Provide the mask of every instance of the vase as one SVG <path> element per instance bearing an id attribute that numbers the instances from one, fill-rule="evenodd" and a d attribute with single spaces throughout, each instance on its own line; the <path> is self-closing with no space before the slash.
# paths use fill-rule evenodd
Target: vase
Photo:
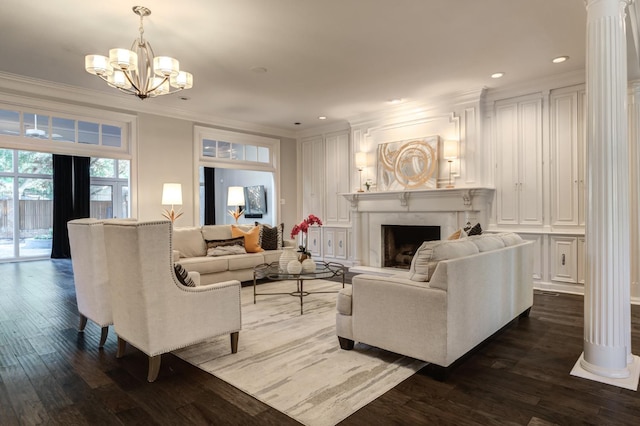
<path id="1" fill-rule="evenodd" d="M 302 265 L 297 259 L 293 259 L 288 263 L 286 271 L 290 274 L 299 274 L 302 270 Z"/>
<path id="2" fill-rule="evenodd" d="M 283 272 L 287 272 L 287 266 L 291 260 L 297 260 L 297 254 L 294 250 L 294 247 L 284 247 L 281 255 L 279 259 L 279 269 Z"/>
<path id="3" fill-rule="evenodd" d="M 309 257 L 308 258 L 304 260 L 301 264 L 303 274 L 304 273 L 310 273 L 315 272 L 316 268 L 316 265 L 314 261 Z"/>

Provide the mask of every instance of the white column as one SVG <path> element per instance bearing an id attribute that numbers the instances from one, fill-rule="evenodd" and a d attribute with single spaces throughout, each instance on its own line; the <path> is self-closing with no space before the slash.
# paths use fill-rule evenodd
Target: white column
<path id="1" fill-rule="evenodd" d="M 627 0 L 586 0 L 587 12 L 587 132 L 587 200 L 586 223 L 586 260 L 584 352 L 579 365 L 586 371 L 606 378 L 621 379 L 629 377 L 628 359 L 630 336 L 630 319 L 625 313 L 630 303 L 629 184 L 626 99 L 627 93 L 626 52 L 626 40 L 624 23 Z"/>
<path id="2" fill-rule="evenodd" d="M 629 124 L 629 141 L 630 209 L 631 220 L 630 224 L 631 246 L 630 252 L 631 260 L 631 268 L 630 283 L 637 286 L 640 281 L 640 264 L 638 260 L 640 257 L 640 199 L 638 195 L 640 192 L 640 120 L 640 82 L 634 82 L 631 87 L 629 97 L 629 112 L 628 116 Z M 631 344 L 629 341 L 627 358 L 629 363 L 633 361 L 633 356 L 631 352 Z M 630 305 L 625 315 L 629 316 L 630 322 Z"/>

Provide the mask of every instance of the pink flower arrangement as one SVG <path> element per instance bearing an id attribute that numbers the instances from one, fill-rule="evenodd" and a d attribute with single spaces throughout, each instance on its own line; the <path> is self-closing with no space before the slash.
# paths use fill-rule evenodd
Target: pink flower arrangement
<path id="1" fill-rule="evenodd" d="M 300 245 L 298 251 L 308 256 L 310 255 L 306 248 L 307 247 L 308 231 L 310 226 L 315 225 L 322 226 L 322 221 L 316 216 L 311 213 L 308 217 L 298 224 L 294 225 L 291 232 L 291 238 L 295 238 L 301 232 L 304 234 L 303 239 L 303 245 Z"/>

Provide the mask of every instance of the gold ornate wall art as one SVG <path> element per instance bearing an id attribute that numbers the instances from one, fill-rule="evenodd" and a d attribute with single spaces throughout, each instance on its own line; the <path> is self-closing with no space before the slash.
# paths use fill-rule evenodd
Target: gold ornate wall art
<path id="1" fill-rule="evenodd" d="M 378 145 L 377 157 L 378 161 L 377 168 L 377 180 L 378 190 L 385 191 L 408 189 L 421 189 L 437 188 L 438 149 L 439 141 L 439 136 L 430 136 L 422 139 L 386 143 Z"/>

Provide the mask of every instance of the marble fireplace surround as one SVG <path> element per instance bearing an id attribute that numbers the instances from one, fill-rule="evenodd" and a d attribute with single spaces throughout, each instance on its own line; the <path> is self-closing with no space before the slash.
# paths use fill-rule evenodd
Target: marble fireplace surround
<path id="1" fill-rule="evenodd" d="M 486 226 L 489 222 L 495 189 L 483 187 L 468 187 L 466 188 L 446 188 L 427 190 L 415 190 L 348 193 L 342 194 L 350 203 L 351 208 L 352 228 L 351 249 L 353 265 L 351 271 L 358 272 L 389 274 L 398 273 L 399 269 L 382 268 L 382 225 L 421 225 L 440 226 L 441 237 L 445 238 L 470 221 L 474 225 L 477 221 Z"/>

